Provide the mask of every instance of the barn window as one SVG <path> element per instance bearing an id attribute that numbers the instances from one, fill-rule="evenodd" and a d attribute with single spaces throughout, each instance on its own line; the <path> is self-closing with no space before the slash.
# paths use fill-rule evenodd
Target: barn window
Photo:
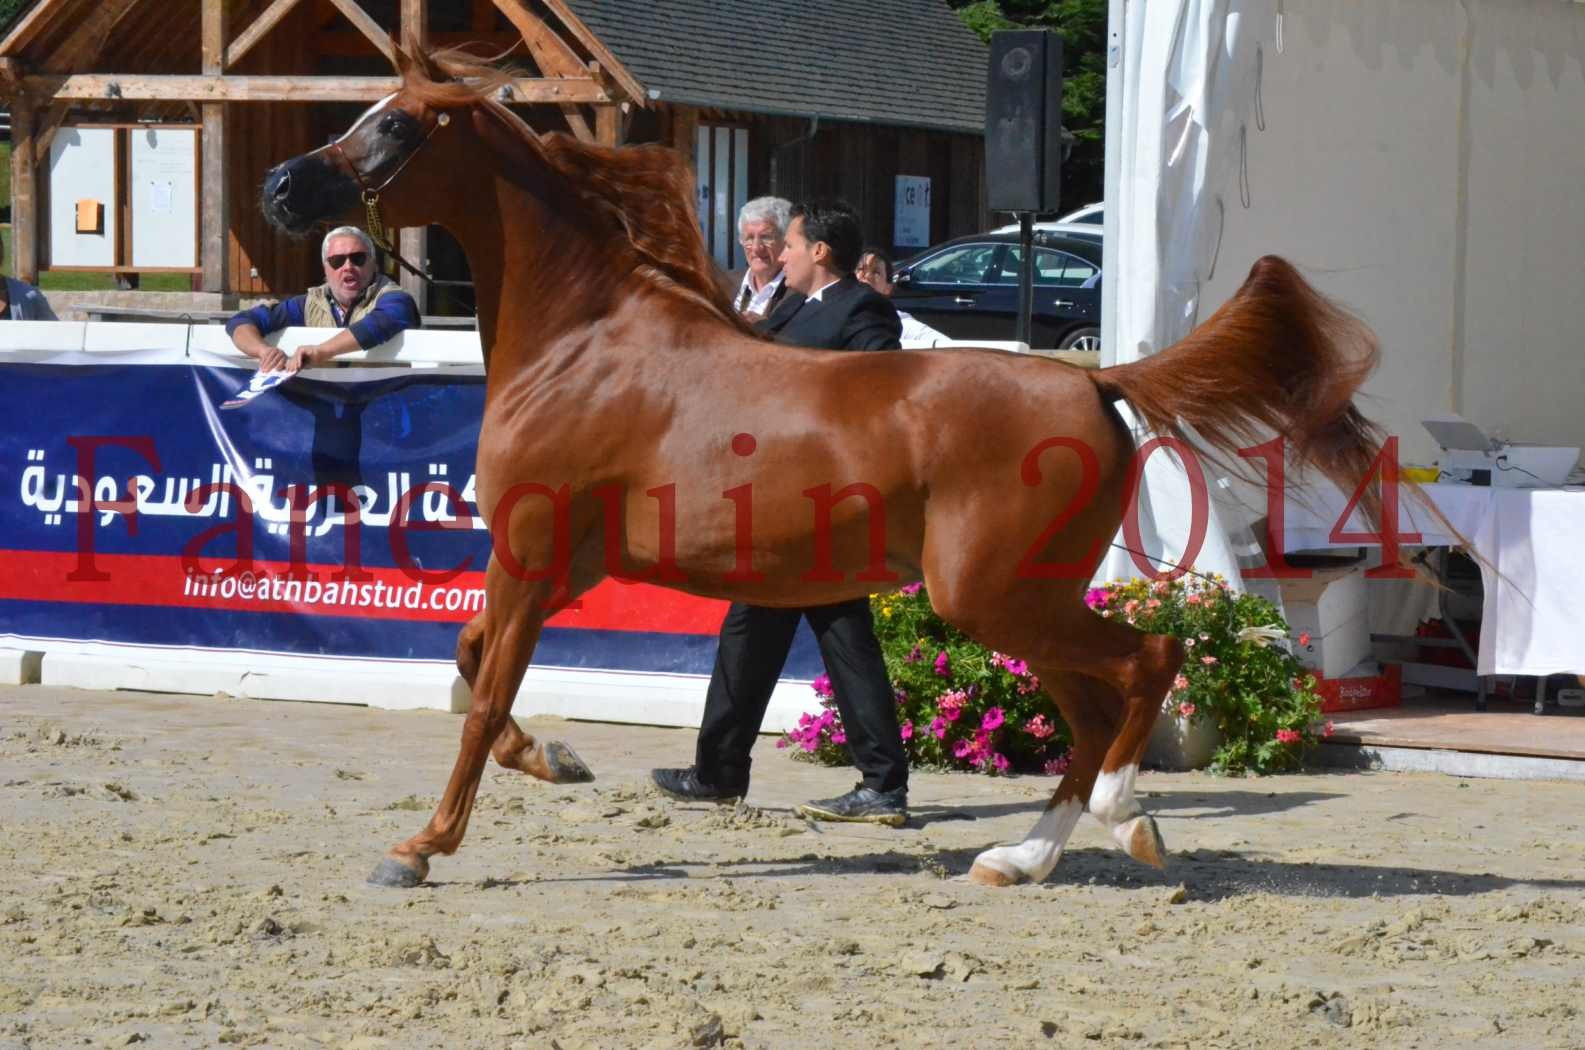
<path id="1" fill-rule="evenodd" d="M 735 225 L 736 215 L 748 198 L 748 129 L 743 127 L 700 122 L 696 132 L 696 205 L 703 234 L 716 262 L 725 269 L 732 270 L 744 265 L 743 251 L 737 242 Z"/>

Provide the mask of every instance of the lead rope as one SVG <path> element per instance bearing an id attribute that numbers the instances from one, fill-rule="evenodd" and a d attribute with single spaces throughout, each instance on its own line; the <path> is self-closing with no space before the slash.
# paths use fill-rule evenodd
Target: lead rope
<path id="1" fill-rule="evenodd" d="M 352 174 L 359 187 L 366 217 L 366 230 L 373 244 L 401 267 L 434 289 L 469 316 L 477 317 L 477 313 L 458 297 L 400 254 L 387 231 L 379 205 L 379 194 L 395 180 L 410 162 L 423 148 L 438 129 L 449 124 L 451 117 L 446 113 L 439 113 L 434 124 L 424 138 L 376 189 L 368 188 L 361 171 L 348 159 L 339 139 L 329 144 L 341 157 L 343 163 Z"/>

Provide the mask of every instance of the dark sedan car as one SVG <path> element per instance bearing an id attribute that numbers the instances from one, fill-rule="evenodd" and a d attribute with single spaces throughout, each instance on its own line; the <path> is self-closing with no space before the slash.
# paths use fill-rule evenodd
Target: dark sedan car
<path id="1" fill-rule="evenodd" d="M 989 233 L 958 238 L 927 250 L 898 266 L 892 298 L 897 307 L 957 340 L 1012 340 L 1015 334 L 1021 248 L 1017 234 Z M 1036 232 L 1035 236 L 1031 346 L 1099 350 L 1100 340 L 1101 245 L 1090 240 Z"/>

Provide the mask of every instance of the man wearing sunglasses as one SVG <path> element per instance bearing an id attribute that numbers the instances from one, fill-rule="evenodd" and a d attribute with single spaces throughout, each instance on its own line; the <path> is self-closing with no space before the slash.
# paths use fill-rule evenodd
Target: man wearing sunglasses
<path id="1" fill-rule="evenodd" d="M 260 370 L 296 372 L 306 366 L 320 365 L 341 354 L 376 346 L 420 322 L 416 302 L 394 282 L 377 272 L 373 244 L 362 229 L 344 225 L 327 233 L 320 248 L 326 282 L 283 302 L 265 303 L 232 316 L 225 329 L 238 350 L 260 361 Z M 343 329 L 319 344 L 301 347 L 291 356 L 265 342 L 265 336 L 282 328 L 297 326 Z"/>

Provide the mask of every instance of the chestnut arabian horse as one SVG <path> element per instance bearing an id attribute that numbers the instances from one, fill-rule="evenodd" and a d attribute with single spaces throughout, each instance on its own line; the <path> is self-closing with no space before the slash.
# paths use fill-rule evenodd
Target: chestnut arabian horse
<path id="1" fill-rule="evenodd" d="M 1025 841 L 980 853 L 968 877 L 987 886 L 1045 878 L 1086 807 L 1133 859 L 1161 867 L 1166 849 L 1133 789 L 1145 741 L 1185 653 L 1180 643 L 1092 613 L 1082 596 L 1130 496 L 1137 449 L 1114 403 L 1122 399 L 1160 435 L 1194 434 L 1225 456 L 1273 431 L 1287 435 L 1293 454 L 1349 491 L 1368 473 L 1380 443 L 1350 399 L 1376 361 L 1370 331 L 1321 297 L 1281 258 L 1260 258 L 1236 296 L 1180 343 L 1144 360 L 1097 371 L 990 349 L 841 353 L 769 345 L 736 316 L 704 244 L 692 205 L 693 177 L 678 153 L 660 146 L 602 147 L 532 130 L 496 99 L 505 73 L 457 54 L 401 55 L 402 89 L 374 105 L 337 141 L 274 167 L 263 181 L 262 208 L 276 226 L 297 233 L 374 208 L 392 228 L 440 223 L 460 240 L 473 272 L 487 379 L 476 470 L 477 507 L 492 534 L 484 613 L 460 633 L 457 664 L 473 690 L 454 767 L 437 809 L 421 832 L 387 852 L 370 881 L 411 887 L 428 876 L 430 858 L 459 848 L 487 759 L 557 782 L 589 775 L 568 749 L 536 742 L 509 715 L 547 616 L 609 575 L 762 606 L 798 607 L 839 602 L 922 580 L 936 612 L 985 646 L 1024 659 L 1046 684 L 1075 737 L 1069 770 Z"/>

